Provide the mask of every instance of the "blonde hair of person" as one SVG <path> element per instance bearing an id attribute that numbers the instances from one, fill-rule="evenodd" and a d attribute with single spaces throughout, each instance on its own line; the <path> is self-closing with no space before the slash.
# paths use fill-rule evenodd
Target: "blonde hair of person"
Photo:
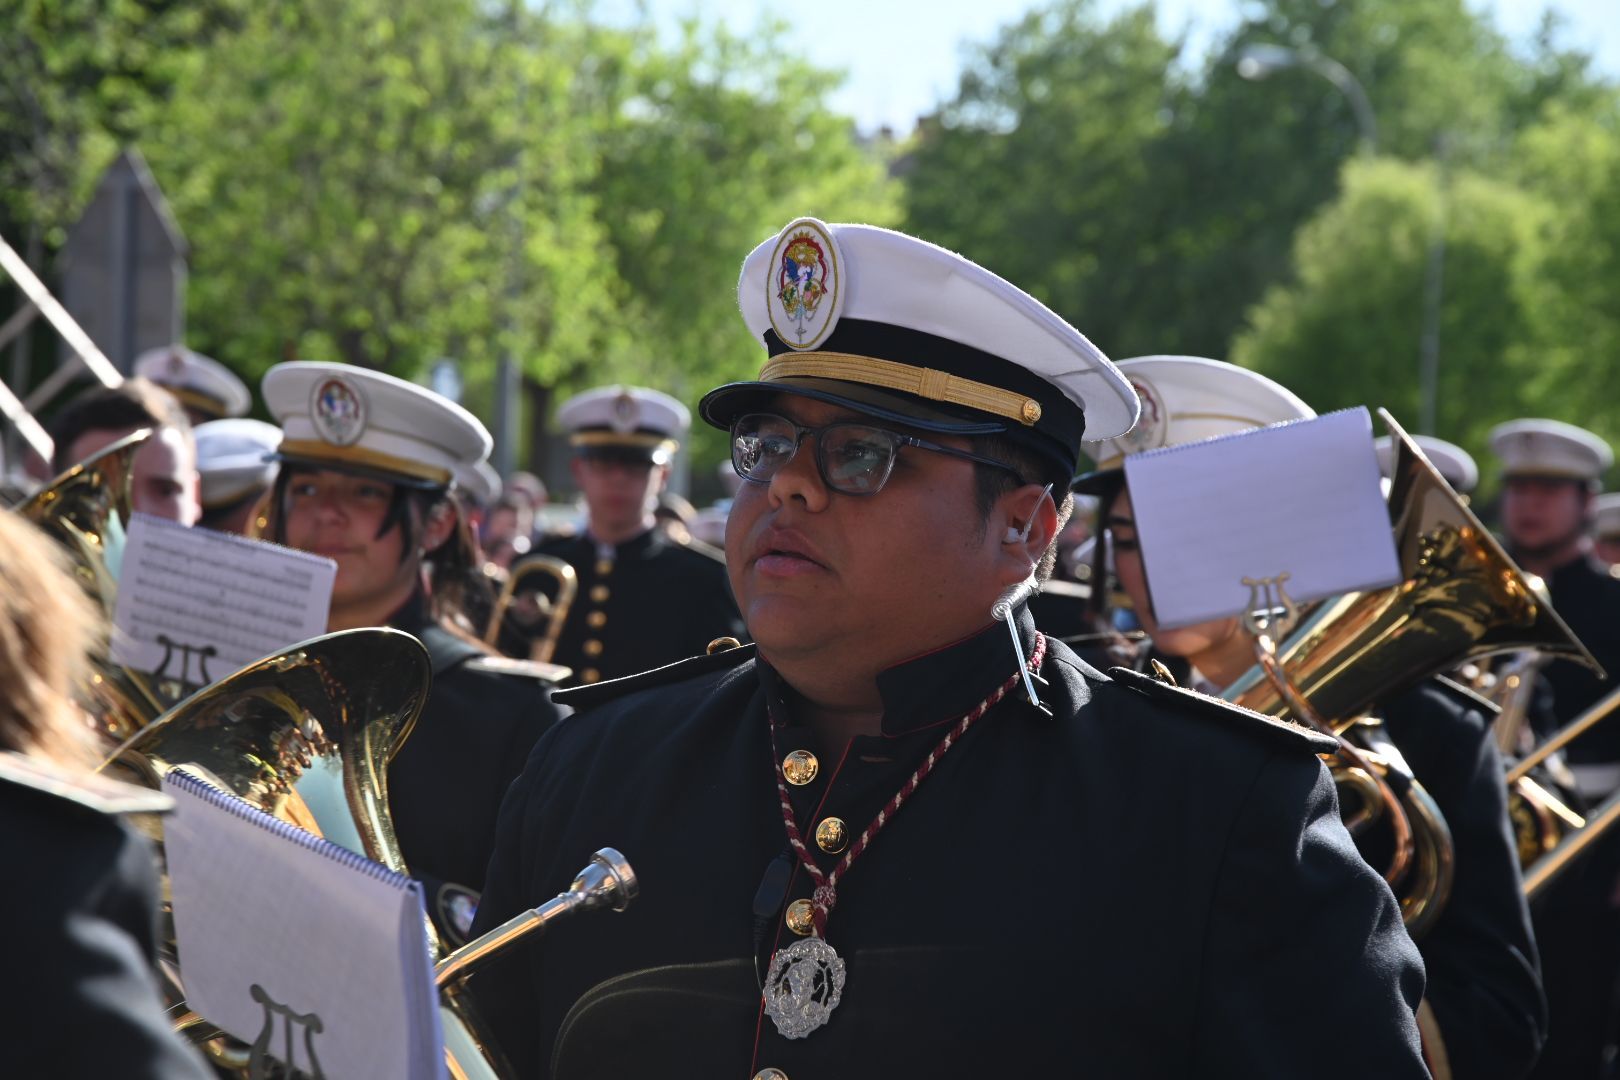
<path id="1" fill-rule="evenodd" d="M 75 692 L 86 685 L 91 669 L 90 653 L 101 641 L 105 630 L 99 613 L 72 575 L 66 554 L 46 535 L 16 513 L 0 512 L 0 687 L 0 751 L 11 751 L 71 766 L 91 766 L 97 761 L 93 730 L 75 700 Z"/>

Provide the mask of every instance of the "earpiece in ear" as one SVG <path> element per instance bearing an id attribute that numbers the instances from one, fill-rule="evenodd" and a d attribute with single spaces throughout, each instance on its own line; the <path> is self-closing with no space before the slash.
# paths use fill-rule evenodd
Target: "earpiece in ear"
<path id="1" fill-rule="evenodd" d="M 1018 543 L 1023 539 L 1018 528 L 1014 527 L 1008 527 L 1003 543 L 1011 544 Z"/>

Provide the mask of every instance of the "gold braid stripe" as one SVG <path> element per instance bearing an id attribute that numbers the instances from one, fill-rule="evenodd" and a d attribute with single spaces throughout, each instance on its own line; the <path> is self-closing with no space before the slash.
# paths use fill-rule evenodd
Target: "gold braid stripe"
<path id="1" fill-rule="evenodd" d="M 940 371 L 887 360 L 835 352 L 810 351 L 776 356 L 765 364 L 759 377 L 762 382 L 797 377 L 825 378 L 853 382 L 913 394 L 922 398 L 965 406 L 1032 426 L 1040 419 L 1043 411 L 1039 402 L 1024 395 Z"/>
<path id="2" fill-rule="evenodd" d="M 591 430 L 572 433 L 569 438 L 570 446 L 617 446 L 652 449 L 667 445 L 668 449 L 672 452 L 678 447 L 677 441 L 667 436 L 649 433 L 620 433 L 612 431 Z"/>
<path id="3" fill-rule="evenodd" d="M 339 446 L 315 440 L 290 440 L 284 439 L 277 450 L 281 456 L 317 463 L 328 461 L 341 465 L 348 465 L 401 474 L 408 477 L 444 484 L 451 482 L 450 470 L 356 446 Z"/>

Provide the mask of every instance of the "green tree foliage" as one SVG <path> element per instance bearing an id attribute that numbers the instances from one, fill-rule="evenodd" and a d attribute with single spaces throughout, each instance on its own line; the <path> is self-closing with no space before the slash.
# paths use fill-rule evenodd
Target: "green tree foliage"
<path id="1" fill-rule="evenodd" d="M 1420 413 L 1419 361 L 1425 270 L 1433 242 L 1443 234 L 1445 281 L 1440 322 L 1442 354 L 1437 397 L 1437 434 L 1480 452 L 1492 424 L 1521 413 L 1536 370 L 1536 355 L 1528 346 L 1535 333 L 1540 271 L 1546 257 L 1545 227 L 1551 214 L 1545 201 L 1496 179 L 1464 171 L 1443 178 L 1436 166 L 1381 159 L 1354 163 L 1345 168 L 1343 194 L 1299 232 L 1293 253 L 1298 280 L 1273 288 L 1251 312 L 1251 327 L 1236 338 L 1231 358 L 1287 384 L 1320 411 L 1357 405 L 1386 406 L 1408 430 L 1417 430 Z"/>
<path id="2" fill-rule="evenodd" d="M 1341 195 L 1341 170 L 1366 147 L 1347 96 L 1304 63 L 1254 83 L 1238 76 L 1236 61 L 1249 44 L 1286 45 L 1302 57 L 1331 56 L 1359 77 L 1376 113 L 1380 154 L 1412 162 L 1430 161 L 1443 139 L 1452 169 L 1497 177 L 1510 169 L 1516 133 L 1554 102 L 1591 102 L 1607 93 L 1580 52 L 1560 50 L 1550 23 L 1526 56 L 1515 53 L 1487 20 L 1460 0 L 1373 0 L 1328 4 L 1313 0 L 1258 0 L 1206 56 L 1194 57 L 1155 31 L 1150 4 L 1106 19 L 1095 0 L 1059 0 L 1009 26 L 972 58 L 953 99 L 920 133 L 907 176 L 906 221 L 911 227 L 1003 271 L 1060 311 L 1115 357 L 1165 351 L 1225 357 L 1249 310 L 1271 289 L 1294 282 L 1295 232 Z"/>
<path id="3" fill-rule="evenodd" d="M 688 25 L 675 48 L 661 49 L 645 34 L 635 37 L 621 62 L 596 66 L 600 96 L 611 119 L 601 136 L 601 163 L 593 187 L 621 286 L 618 320 L 635 331 L 627 354 L 578 373 L 577 380 L 639 379 L 692 402 L 720 382 L 753 376 L 762 361 L 762 345 L 748 335 L 736 310 L 737 275 L 743 255 L 797 215 L 890 224 L 898 217 L 896 186 L 888 179 L 880 152 L 857 140 L 851 121 L 828 111 L 824 102 L 836 79 L 794 57 L 775 24 L 749 37 Z M 723 456 L 723 436 L 700 425 L 693 433 L 704 459 Z"/>
<path id="4" fill-rule="evenodd" d="M 437 355 L 460 355 L 477 381 L 503 346 L 526 359 L 530 372 L 543 379 L 612 344 L 610 262 L 587 187 L 594 169 L 592 120 L 575 106 L 576 67 L 563 39 L 534 17 L 491 18 L 470 0 L 355 0 L 350 3 L 265 5 L 178 81 L 170 105 L 145 133 L 143 146 L 193 244 L 190 337 L 248 374 L 293 357 L 335 359 L 412 376 Z"/>

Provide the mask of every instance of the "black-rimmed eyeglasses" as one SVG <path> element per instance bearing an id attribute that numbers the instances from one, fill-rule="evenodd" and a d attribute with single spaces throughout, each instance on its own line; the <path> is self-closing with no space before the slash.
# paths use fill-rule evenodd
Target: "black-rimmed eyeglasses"
<path id="1" fill-rule="evenodd" d="M 780 469 L 792 461 L 805 438 L 817 436 L 815 456 L 820 477 L 829 490 L 850 495 L 873 495 L 881 490 L 891 474 L 899 448 L 906 445 L 1007 471 L 1023 482 L 1022 476 L 1008 463 L 859 422 L 838 422 L 817 427 L 806 427 L 774 414 L 747 414 L 734 419 L 731 425 L 731 456 L 734 469 L 743 480 L 761 484 L 769 483 Z"/>

